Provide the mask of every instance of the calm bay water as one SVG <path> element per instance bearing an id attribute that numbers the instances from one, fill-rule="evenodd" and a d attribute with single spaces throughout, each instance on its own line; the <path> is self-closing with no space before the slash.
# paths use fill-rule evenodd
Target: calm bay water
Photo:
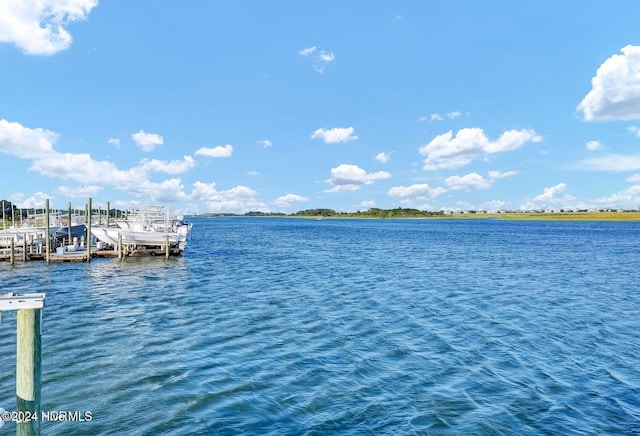
<path id="1" fill-rule="evenodd" d="M 46 292 L 43 343 L 42 408 L 49 411 L 92 411 L 91 422 L 44 422 L 42 434 L 109 434 L 174 435 L 197 434 L 640 434 L 640 223 L 411 220 L 312 220 L 268 218 L 194 219 L 193 236 L 183 257 L 169 259 L 97 259 L 88 264 L 0 264 L 1 292 Z M 0 334 L 0 408 L 15 410 L 15 313 L 4 312 Z M 15 426 L 8 423 L 1 432 L 14 433 Z"/>

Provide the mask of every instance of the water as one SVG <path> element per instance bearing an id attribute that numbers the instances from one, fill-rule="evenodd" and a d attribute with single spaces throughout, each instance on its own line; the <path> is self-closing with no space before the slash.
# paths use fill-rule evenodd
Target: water
<path id="1" fill-rule="evenodd" d="M 314 220 L 267 218 L 197 219 L 187 251 L 181 258 L 97 259 L 88 264 L 0 264 L 3 292 L 47 292 L 43 336 L 42 410 L 50 411 L 92 411 L 91 422 L 43 422 L 43 434 L 83 435 L 134 434 L 146 435 L 225 434 L 640 434 L 640 223 L 419 220 Z M 0 407 L 15 410 L 15 313 L 4 312 L 0 332 Z M 11 435 L 16 427 L 8 423 L 2 431 Z"/>

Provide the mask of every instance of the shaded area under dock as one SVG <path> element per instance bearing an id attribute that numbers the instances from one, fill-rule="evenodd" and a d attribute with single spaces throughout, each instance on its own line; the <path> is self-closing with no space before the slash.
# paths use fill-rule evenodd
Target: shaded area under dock
<path id="1" fill-rule="evenodd" d="M 146 256 L 155 257 L 180 256 L 183 250 L 176 247 L 164 248 L 123 247 L 122 251 L 111 249 L 91 249 L 89 254 L 84 250 L 49 254 L 49 263 L 79 263 L 86 262 L 94 258 L 111 258 L 142 257 Z M 2 249 L 0 252 L 0 262 L 4 261 L 9 262 L 40 261 L 47 261 L 45 251 L 31 253 L 27 252 L 26 257 L 21 249 L 17 249 L 12 254 L 10 249 Z"/>

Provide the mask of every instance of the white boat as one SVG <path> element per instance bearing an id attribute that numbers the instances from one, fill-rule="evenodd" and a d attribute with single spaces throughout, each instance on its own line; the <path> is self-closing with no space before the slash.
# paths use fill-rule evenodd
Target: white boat
<path id="1" fill-rule="evenodd" d="M 0 230 L 0 247 L 9 247 L 12 240 L 15 246 L 23 244 L 25 240 L 29 242 L 42 243 L 45 241 L 46 231 L 45 227 L 39 227 L 31 226 L 28 221 L 20 226 L 12 226 Z"/>
<path id="2" fill-rule="evenodd" d="M 186 244 L 191 232 L 192 224 L 176 217 L 170 217 L 169 211 L 162 206 L 150 206 L 142 210 L 138 211 L 127 218 L 114 220 L 113 225 L 92 227 L 92 233 L 97 240 L 115 247 L 120 243 L 128 245 L 151 247 L 163 247 L 168 242 L 170 246 L 175 246 L 182 250 L 186 249 Z"/>
<path id="3" fill-rule="evenodd" d="M 45 244 L 46 238 L 46 214 L 39 214 L 37 215 L 28 215 L 26 219 L 20 219 L 20 224 L 13 222 L 11 226 L 6 227 L 0 230 L 0 247 L 10 247 L 12 240 L 15 246 L 22 245 L 24 241 Z M 49 227 L 51 236 L 59 228 L 55 214 L 49 214 L 50 223 Z"/>

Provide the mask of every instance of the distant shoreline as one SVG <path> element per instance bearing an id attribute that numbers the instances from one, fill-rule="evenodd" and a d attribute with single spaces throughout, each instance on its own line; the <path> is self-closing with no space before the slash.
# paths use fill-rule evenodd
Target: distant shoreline
<path id="1" fill-rule="evenodd" d="M 446 214 L 427 213 L 415 214 L 410 213 L 398 214 L 389 214 L 390 211 L 380 211 L 387 213 L 384 215 L 363 212 L 355 213 L 339 213 L 328 215 L 282 214 L 257 213 L 239 214 L 210 214 L 192 215 L 192 217 L 203 218 L 230 217 L 265 217 L 296 218 L 322 220 L 329 219 L 333 220 L 340 219 L 436 219 L 459 220 L 470 219 L 479 220 L 484 219 L 534 221 L 605 221 L 628 222 L 640 221 L 640 211 L 613 211 L 563 212 L 509 212 L 495 213 L 473 212 Z"/>
<path id="2" fill-rule="evenodd" d="M 448 216 L 445 218 L 458 219 L 490 219 L 513 220 L 559 221 L 640 221 L 640 211 L 626 211 L 624 212 L 544 212 L 504 213 L 470 214 L 456 214 Z"/>

